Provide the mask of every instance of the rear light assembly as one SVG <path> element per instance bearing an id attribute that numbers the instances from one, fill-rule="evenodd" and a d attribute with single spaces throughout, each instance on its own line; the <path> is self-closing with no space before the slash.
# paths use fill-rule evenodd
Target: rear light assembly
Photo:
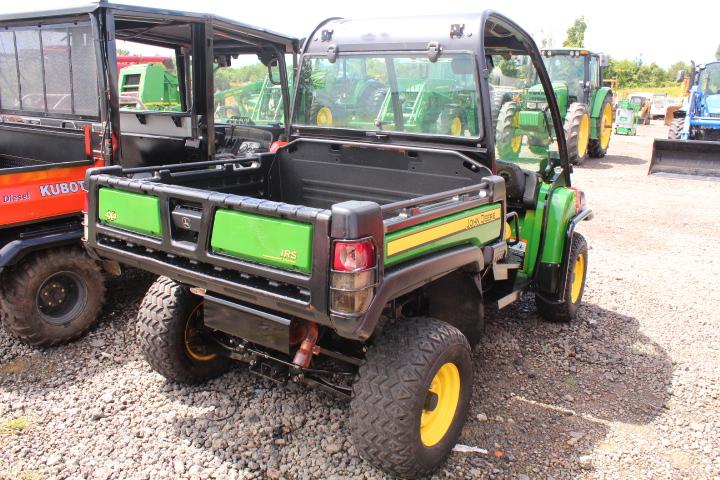
<path id="1" fill-rule="evenodd" d="M 333 243 L 332 262 L 332 269 L 330 273 L 330 309 L 332 313 L 344 315 L 358 315 L 367 311 L 374 295 L 374 290 L 377 274 L 375 249 L 371 239 L 352 241 L 337 241 Z"/>
<path id="2" fill-rule="evenodd" d="M 573 187 L 568 187 L 572 190 L 575 191 L 576 197 L 576 214 L 579 213 L 585 209 L 586 205 L 586 201 L 584 192 L 578 189 Z"/>

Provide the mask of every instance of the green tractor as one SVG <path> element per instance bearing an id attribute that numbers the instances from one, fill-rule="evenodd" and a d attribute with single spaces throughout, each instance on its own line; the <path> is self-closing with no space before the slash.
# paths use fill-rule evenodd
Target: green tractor
<path id="1" fill-rule="evenodd" d="M 171 111 L 181 111 L 181 101 L 177 75 L 170 71 L 161 63 L 154 62 L 127 66 L 121 69 L 119 75 L 119 96 L 121 108 L 130 108 L 144 110 Z"/>
<path id="2" fill-rule="evenodd" d="M 471 95 L 475 87 L 470 74 L 471 64 L 465 64 L 462 59 L 430 63 L 413 58 L 394 59 L 395 70 L 393 79 L 387 78 L 385 65 L 378 59 L 361 58 L 340 59 L 331 69 L 321 65 L 313 73 L 312 83 L 332 94 L 319 96 L 312 101 L 311 115 L 317 126 L 331 126 L 340 123 L 346 128 L 368 130 L 379 128 L 394 131 L 433 133 L 439 135 L 468 136 L 478 131 L 476 108 Z M 457 82 L 469 82 L 463 86 Z"/>
<path id="3" fill-rule="evenodd" d="M 550 77 L 563 121 L 569 157 L 573 164 L 580 165 L 587 157 L 600 158 L 605 157 L 610 142 L 614 117 L 611 88 L 602 86 L 602 68 L 606 66 L 607 57 L 587 50 L 562 48 L 542 50 L 543 59 Z M 514 99 L 504 102 L 498 114 L 497 127 L 498 139 L 503 139 L 498 144 L 498 150 L 508 158 L 519 158 L 523 136 L 527 135 L 529 148 L 533 153 L 541 154 L 550 142 L 547 132 L 547 104 L 540 84 L 536 84 L 514 95 Z"/>

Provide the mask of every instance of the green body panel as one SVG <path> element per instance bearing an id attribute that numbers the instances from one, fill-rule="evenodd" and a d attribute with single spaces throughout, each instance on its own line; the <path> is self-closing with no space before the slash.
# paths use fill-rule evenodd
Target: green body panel
<path id="1" fill-rule="evenodd" d="M 167 71 L 163 65 L 158 63 L 130 65 L 122 69 L 119 74 L 119 91 L 121 98 L 121 107 L 126 108 L 133 108 L 136 104 L 128 102 L 127 98 L 136 98 L 143 103 L 139 107 L 149 110 L 180 111 L 181 101 L 177 77 L 171 72 Z"/>
<path id="2" fill-rule="evenodd" d="M 607 87 L 603 87 L 593 92 L 591 92 L 589 106 L 590 118 L 595 121 L 591 121 L 591 126 L 590 139 L 597 139 L 599 135 L 597 119 L 602 115 L 602 107 L 606 97 L 612 95 L 611 89 Z"/>
<path id="3" fill-rule="evenodd" d="M 211 237 L 211 247 L 213 251 L 272 266 L 309 273 L 312 265 L 312 225 L 295 221 L 223 209 L 216 212 Z"/>
<path id="4" fill-rule="evenodd" d="M 504 224 L 501 213 L 497 219 L 483 223 L 476 223 L 470 220 L 481 214 L 497 210 L 502 212 L 501 203 L 493 203 L 461 212 L 395 232 L 385 236 L 384 265 L 390 267 L 423 255 L 462 244 L 471 244 L 477 246 L 486 245 L 501 238 Z M 459 230 L 431 241 L 425 242 L 419 241 L 417 246 L 393 255 L 388 255 L 388 245 L 395 240 L 426 232 L 431 232 L 438 227 L 448 227 L 456 222 L 461 224 Z"/>
<path id="5" fill-rule="evenodd" d="M 544 250 L 542 256 L 542 263 L 561 263 L 564 250 L 567 229 L 569 222 L 575 214 L 576 193 L 571 189 L 563 187 L 559 187 L 554 190 L 547 223 Z M 527 242 L 522 270 L 518 276 L 526 279 L 532 277 L 536 260 L 538 254 L 545 204 L 549 188 L 549 184 L 541 184 L 536 210 L 530 210 L 526 211 L 520 223 L 521 239 Z"/>
<path id="6" fill-rule="evenodd" d="M 537 130 L 541 130 L 545 131 L 545 122 L 544 115 L 542 111 L 519 111 L 519 117 L 518 121 L 520 127 L 524 129 Z"/>
<path id="7" fill-rule="evenodd" d="M 152 236 L 162 236 L 162 225 L 158 198 L 153 196 L 129 192 L 108 188 L 99 188 L 98 219 L 102 224 Z"/>

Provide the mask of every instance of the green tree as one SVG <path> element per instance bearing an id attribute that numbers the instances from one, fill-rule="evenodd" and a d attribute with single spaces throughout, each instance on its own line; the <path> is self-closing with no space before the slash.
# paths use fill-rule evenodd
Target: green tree
<path id="1" fill-rule="evenodd" d="M 573 24 L 567 31 L 567 37 L 563 43 L 563 47 L 569 47 L 580 48 L 584 47 L 584 38 L 587 26 L 583 15 L 575 20 Z"/>
<path id="2" fill-rule="evenodd" d="M 129 50 L 122 48 L 118 48 L 116 52 L 116 55 L 119 56 L 128 56 L 131 54 Z"/>
<path id="3" fill-rule="evenodd" d="M 678 61 L 671 65 L 667 70 L 670 81 L 674 81 L 679 71 L 684 71 L 686 76 L 690 74 L 691 69 L 690 64 L 682 61 Z"/>

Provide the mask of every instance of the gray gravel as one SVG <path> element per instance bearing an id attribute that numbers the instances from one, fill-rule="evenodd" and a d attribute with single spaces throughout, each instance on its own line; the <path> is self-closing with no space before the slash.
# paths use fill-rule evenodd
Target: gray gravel
<path id="1" fill-rule="evenodd" d="M 598 216 L 581 227 L 590 244 L 590 277 L 578 321 L 568 327 L 540 322 L 530 298 L 501 312 L 491 312 L 485 342 L 475 355 L 476 385 L 470 416 L 460 442 L 491 450 L 497 454 L 454 453 L 436 475 L 440 478 L 717 478 L 720 474 L 720 259 L 717 252 L 720 236 L 716 214 L 720 200 L 720 182 L 645 177 L 653 135 L 664 136 L 664 126 L 641 127 L 639 137 L 614 137 L 608 158 L 588 161 L 574 176 Z M 346 404 L 319 392 L 279 386 L 258 379 L 240 368 L 201 387 L 185 387 L 167 383 L 141 360 L 130 334 L 136 306 L 152 278 L 130 271 L 124 279 L 113 281 L 101 323 L 89 336 L 72 344 L 44 350 L 30 349 L 0 332 L 0 479 L 23 478 L 187 478 L 191 479 L 282 478 L 384 478 L 357 457 L 349 441 Z"/>

